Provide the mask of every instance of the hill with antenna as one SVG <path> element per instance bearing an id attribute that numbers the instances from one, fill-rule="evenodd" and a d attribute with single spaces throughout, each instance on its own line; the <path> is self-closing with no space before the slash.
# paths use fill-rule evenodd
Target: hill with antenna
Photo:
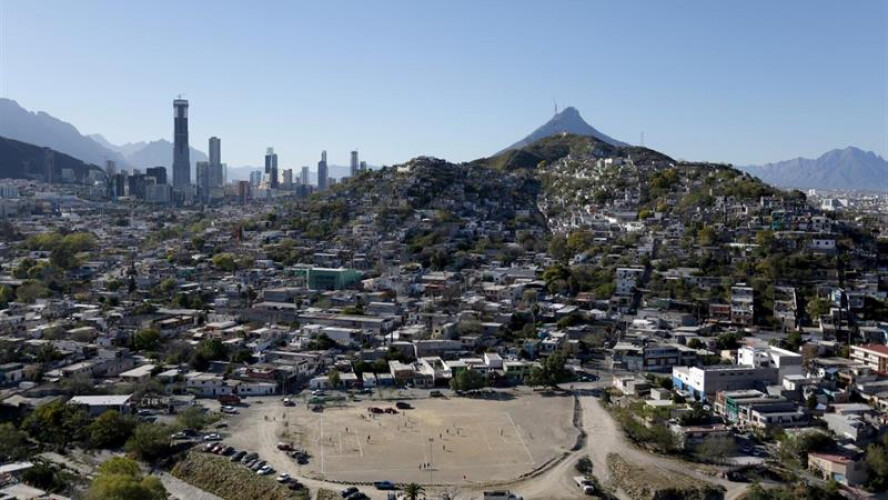
<path id="1" fill-rule="evenodd" d="M 629 145 L 599 131 L 587 123 L 576 108 L 570 106 L 557 113 L 548 121 L 521 140 L 498 152 L 497 154 L 512 150 L 521 149 L 542 139 L 553 136 L 567 134 L 593 137 L 612 146 L 623 147 Z"/>

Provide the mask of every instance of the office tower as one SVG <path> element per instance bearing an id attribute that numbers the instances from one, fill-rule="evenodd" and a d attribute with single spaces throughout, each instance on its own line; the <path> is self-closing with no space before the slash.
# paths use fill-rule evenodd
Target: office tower
<path id="1" fill-rule="evenodd" d="M 109 177 L 112 176 L 117 173 L 116 164 L 113 160 L 106 160 L 105 172 Z"/>
<path id="2" fill-rule="evenodd" d="M 301 185 L 306 186 L 310 185 L 309 184 L 309 167 L 307 166 L 303 166 L 301 170 Z"/>
<path id="3" fill-rule="evenodd" d="M 155 167 L 151 167 L 146 169 L 146 175 L 155 179 L 156 184 L 161 185 L 167 184 L 167 180 L 166 169 L 164 166 L 157 166 Z"/>
<path id="4" fill-rule="evenodd" d="M 146 197 L 147 176 L 139 173 L 135 169 L 133 175 L 128 177 L 128 195 L 137 199 L 144 200 Z"/>
<path id="5" fill-rule="evenodd" d="M 327 155 L 327 151 L 322 151 L 321 161 L 318 164 L 318 178 L 317 182 L 318 190 L 326 190 L 328 183 L 328 176 Z"/>
<path id="6" fill-rule="evenodd" d="M 221 140 L 217 137 L 214 136 L 209 139 L 209 165 L 221 165 Z"/>
<path id="7" fill-rule="evenodd" d="M 250 174 L 250 184 L 254 187 L 258 187 L 261 183 L 263 175 L 263 171 L 251 171 Z"/>
<path id="8" fill-rule="evenodd" d="M 179 192 L 186 192 L 190 190 L 191 181 L 190 176 L 190 160 L 188 130 L 188 113 L 189 101 L 182 99 L 176 99 L 174 102 L 174 143 L 172 173 L 173 181 L 173 188 Z"/>
<path id="9" fill-rule="evenodd" d="M 350 175 L 353 179 L 355 177 L 358 171 L 359 167 L 358 151 L 352 151 L 350 160 Z"/>
<path id="10" fill-rule="evenodd" d="M 285 169 L 283 172 L 283 185 L 286 190 L 291 190 L 293 185 L 293 169 Z"/>
<path id="11" fill-rule="evenodd" d="M 196 181 L 200 199 L 208 202 L 210 193 L 210 163 L 202 161 L 196 163 Z"/>
<path id="12" fill-rule="evenodd" d="M 360 164 L 360 171 L 366 171 L 367 169 L 367 165 L 366 161 L 361 161 Z"/>
<path id="13" fill-rule="evenodd" d="M 273 148 L 269 147 L 265 157 L 265 173 L 269 179 L 269 187 L 274 189 L 279 187 L 278 166 L 278 158 Z"/>

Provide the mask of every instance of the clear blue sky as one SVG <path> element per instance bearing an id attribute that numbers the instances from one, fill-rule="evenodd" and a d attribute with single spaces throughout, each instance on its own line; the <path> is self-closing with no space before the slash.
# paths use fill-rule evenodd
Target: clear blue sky
<path id="1" fill-rule="evenodd" d="M 275 146 L 283 168 L 316 164 L 321 149 L 328 149 L 331 163 L 348 164 L 348 152 L 356 147 L 370 164 L 393 164 L 424 153 L 458 161 L 488 155 L 524 136 L 551 116 L 554 97 L 560 105 L 575 105 L 590 124 L 618 139 L 637 144 L 643 129 L 646 145 L 680 158 L 747 164 L 819 154 L 831 148 L 854 145 L 888 155 L 888 1 L 761 0 L 757 1 L 518 1 L 512 0 L 384 1 L 180 1 L 0 0 L 0 94 L 32 110 L 44 110 L 75 125 L 84 133 L 101 133 L 116 143 L 172 136 L 172 99 L 181 92 L 191 101 L 191 143 L 204 151 L 210 135 L 222 137 L 223 159 L 231 166 L 260 165 L 266 146 Z"/>

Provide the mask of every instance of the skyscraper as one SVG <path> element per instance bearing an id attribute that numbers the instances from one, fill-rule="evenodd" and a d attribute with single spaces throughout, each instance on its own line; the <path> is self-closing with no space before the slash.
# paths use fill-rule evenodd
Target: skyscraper
<path id="1" fill-rule="evenodd" d="M 204 201 L 209 201 L 211 185 L 210 184 L 210 163 L 201 161 L 196 163 L 196 181 L 199 193 L 200 199 Z"/>
<path id="2" fill-rule="evenodd" d="M 214 136 L 209 139 L 209 165 L 221 165 L 221 140 L 217 137 Z"/>
<path id="3" fill-rule="evenodd" d="M 350 171 L 350 175 L 353 179 L 355 177 L 359 169 L 358 151 L 351 151 Z"/>
<path id="4" fill-rule="evenodd" d="M 361 161 L 360 164 L 360 168 L 359 166 L 360 171 L 366 171 L 367 169 L 367 165 L 366 161 Z"/>
<path id="5" fill-rule="evenodd" d="M 224 166 L 221 161 L 221 140 L 216 136 L 209 138 L 209 156 L 207 180 L 208 189 L 205 196 L 212 198 L 218 196 L 225 183 L 225 177 Z"/>
<path id="6" fill-rule="evenodd" d="M 283 185 L 284 189 L 291 190 L 293 182 L 293 169 L 285 169 L 283 172 Z"/>
<path id="7" fill-rule="evenodd" d="M 265 173 L 269 179 L 269 188 L 279 188 L 278 165 L 278 158 L 272 147 L 268 147 L 265 159 Z"/>
<path id="8" fill-rule="evenodd" d="M 301 178 L 300 176 L 301 185 L 306 186 L 310 185 L 309 184 L 309 167 L 307 166 L 303 166 L 301 170 Z"/>
<path id="9" fill-rule="evenodd" d="M 172 172 L 173 176 L 173 186 L 176 191 L 183 192 L 189 191 L 191 183 L 190 166 L 189 140 L 188 133 L 188 115 L 189 101 L 182 99 L 175 99 L 174 104 L 174 143 Z"/>
<path id="10" fill-rule="evenodd" d="M 166 167 L 162 166 L 155 167 L 150 167 L 146 169 L 146 175 L 155 179 L 156 184 L 161 185 L 167 184 Z"/>
<path id="11" fill-rule="evenodd" d="M 318 190 L 325 190 L 328 185 L 328 176 L 327 155 L 327 151 L 322 151 L 321 161 L 318 162 L 318 178 L 317 182 Z"/>

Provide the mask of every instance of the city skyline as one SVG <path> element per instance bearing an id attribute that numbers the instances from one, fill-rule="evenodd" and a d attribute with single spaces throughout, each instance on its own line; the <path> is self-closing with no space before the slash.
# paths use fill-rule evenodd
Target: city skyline
<path id="1" fill-rule="evenodd" d="M 576 106 L 591 125 L 623 141 L 644 144 L 677 158 L 749 164 L 820 155 L 824 150 L 854 145 L 888 157 L 886 5 L 882 3 L 789 2 L 715 6 L 701 1 L 669 6 L 647 1 L 613 5 L 590 2 L 562 2 L 555 17 L 541 3 L 491 1 L 472 6 L 472 16 L 460 16 L 466 4 L 417 6 L 397 1 L 380 5 L 266 3 L 261 10 L 245 4 L 222 2 L 211 23 L 193 23 L 203 12 L 202 5 L 167 2 L 24 2 L 4 0 L 0 5 L 0 95 L 73 123 L 85 134 L 100 133 L 116 144 L 161 138 L 173 141 L 166 111 L 170 99 L 180 93 L 192 103 L 191 135 L 197 145 L 213 135 L 226 138 L 226 161 L 231 167 L 258 166 L 264 146 L 275 143 L 283 168 L 314 164 L 319 150 L 331 151 L 330 164 L 349 166 L 349 152 L 357 148 L 375 165 L 399 163 L 423 154 L 461 162 L 487 156 L 523 136 L 551 116 L 553 103 Z M 217 67 L 227 78 L 205 78 L 210 66 Z M 273 36 L 252 35 L 252 26 L 264 26 Z M 37 45 L 25 34 L 39 31 L 45 37 Z M 340 16 L 336 25 L 310 21 Z M 308 43 L 329 36 L 329 44 Z M 261 70 L 266 77 L 258 81 L 252 76 Z M 239 32 L 242 36 L 224 37 L 223 32 Z M 94 78 L 111 67 L 108 78 Z M 96 100 L 115 104 L 96 108 Z M 369 35 L 356 27 L 373 27 Z"/>

